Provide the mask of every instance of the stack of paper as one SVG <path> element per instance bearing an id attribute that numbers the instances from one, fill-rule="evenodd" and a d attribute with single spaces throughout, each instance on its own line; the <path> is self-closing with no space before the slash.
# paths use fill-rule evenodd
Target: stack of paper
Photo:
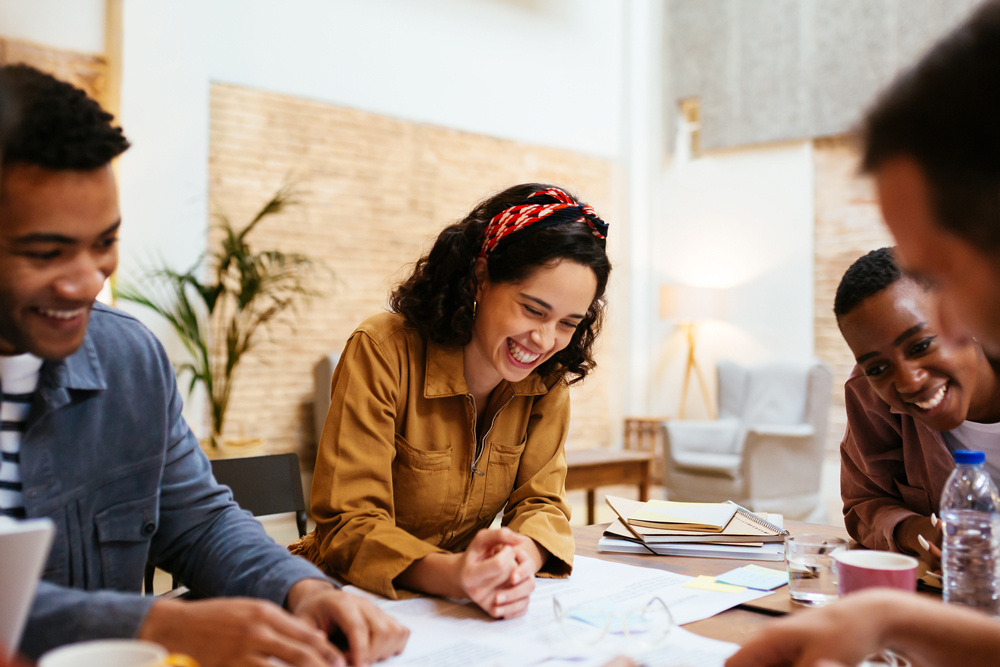
<path id="1" fill-rule="evenodd" d="M 733 503 L 704 504 L 651 501 L 644 503 L 608 495 L 606 501 L 619 517 L 606 531 L 599 543 L 599 550 L 605 552 L 644 553 L 753 560 L 781 561 L 784 557 L 784 538 L 788 533 L 781 526 L 782 516 L 773 514 L 757 515 Z M 661 518 L 657 523 L 650 519 Z M 663 516 L 674 520 L 662 520 Z M 692 528 L 697 524 L 701 529 Z"/>

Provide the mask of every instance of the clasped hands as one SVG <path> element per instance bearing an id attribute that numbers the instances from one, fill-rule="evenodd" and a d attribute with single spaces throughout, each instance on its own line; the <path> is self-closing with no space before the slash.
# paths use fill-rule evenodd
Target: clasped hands
<path id="1" fill-rule="evenodd" d="M 286 602 L 287 611 L 272 602 L 241 598 L 215 599 L 200 601 L 162 600 L 152 605 L 138 637 L 159 643 L 172 652 L 189 655 L 203 667 L 273 667 L 272 656 L 293 667 L 365 666 L 401 653 L 410 632 L 366 599 L 337 589 L 328 582 L 316 579 L 298 581 L 290 590 Z M 329 634 L 338 630 L 346 637 L 348 649 L 345 655 L 330 642 Z"/>
<path id="2" fill-rule="evenodd" d="M 457 599 L 469 598 L 494 618 L 514 618 L 524 614 L 535 586 L 535 576 L 550 554 L 530 538 L 506 528 L 480 530 L 465 551 L 460 553 L 432 553 L 415 562 L 396 579 L 397 585 L 416 591 Z"/>
<path id="3" fill-rule="evenodd" d="M 497 618 L 514 618 L 524 614 L 535 586 L 535 575 L 543 565 L 543 558 L 540 547 L 530 538 L 519 534 L 507 528 L 495 529 L 486 529 L 479 531 L 466 551 L 459 554 L 459 581 L 465 595 L 490 615 Z"/>

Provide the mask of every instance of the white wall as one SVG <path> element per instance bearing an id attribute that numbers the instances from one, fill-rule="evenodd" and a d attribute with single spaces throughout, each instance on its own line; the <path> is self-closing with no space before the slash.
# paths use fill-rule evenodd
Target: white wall
<path id="1" fill-rule="evenodd" d="M 121 121 L 134 146 L 122 159 L 122 208 L 127 222 L 122 234 L 123 276 L 134 275 L 152 249 L 177 265 L 191 264 L 199 255 L 207 218 L 208 92 L 211 81 L 220 81 L 312 98 L 408 119 L 612 158 L 620 153 L 622 1 L 591 0 L 366 0 L 362 2 L 315 0 L 177 0 L 167 3 L 144 0 L 125 0 Z"/>
<path id="2" fill-rule="evenodd" d="M 714 360 L 724 357 L 747 362 L 778 356 L 806 357 L 813 355 L 813 265 L 814 171 L 811 141 L 712 153 L 685 163 L 679 161 L 664 173 L 660 188 L 660 201 L 652 238 L 654 277 L 650 301 L 645 304 L 652 334 L 650 397 L 650 411 L 659 414 L 676 414 L 686 347 L 671 322 L 658 319 L 658 285 L 675 283 L 727 289 L 726 308 L 727 322 L 703 326 L 698 341 L 699 356 L 714 388 Z M 689 404 L 692 417 L 701 412 L 696 386 Z"/>
<path id="3" fill-rule="evenodd" d="M 105 9 L 105 0 L 0 0 L 0 33 L 5 37 L 28 41 L 51 47 L 93 54 L 104 53 Z"/>

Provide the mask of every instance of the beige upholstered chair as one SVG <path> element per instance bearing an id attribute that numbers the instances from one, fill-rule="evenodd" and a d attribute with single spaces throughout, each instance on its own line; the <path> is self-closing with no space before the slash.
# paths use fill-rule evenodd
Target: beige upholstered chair
<path id="1" fill-rule="evenodd" d="M 780 513 L 789 519 L 824 520 L 826 515 L 820 489 L 825 434 L 832 387 L 832 370 L 819 359 L 803 360 L 774 360 L 747 367 L 728 360 L 718 362 L 719 419 L 712 421 L 670 421 L 665 424 L 665 484 L 669 500 L 708 502 L 732 500 L 755 511 Z"/>

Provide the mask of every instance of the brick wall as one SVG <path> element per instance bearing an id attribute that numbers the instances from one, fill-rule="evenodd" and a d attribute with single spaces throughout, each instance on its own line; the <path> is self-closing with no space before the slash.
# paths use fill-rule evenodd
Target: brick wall
<path id="1" fill-rule="evenodd" d="M 364 318 L 384 310 L 389 291 L 445 225 L 461 217 L 483 196 L 518 182 L 538 181 L 562 184 L 602 211 L 612 211 L 612 165 L 606 161 L 578 154 L 420 124 L 328 104 L 216 83 L 211 89 L 210 196 L 213 210 L 242 225 L 287 178 L 302 184 L 302 205 L 264 223 L 250 238 L 253 247 L 306 253 L 326 264 L 337 277 L 315 284 L 326 293 L 300 309 L 293 323 L 273 326 L 270 340 L 248 356 L 239 369 L 225 431 L 264 437 L 270 452 L 300 451 L 306 461 L 314 458 L 313 395 L 313 366 L 323 355 L 341 350 L 351 332 Z M 609 382 L 607 369 L 573 390 L 573 416 L 570 441 L 572 447 L 603 446 L 610 442 Z M 609 345 L 599 359 L 610 361 Z"/>
<path id="2" fill-rule="evenodd" d="M 893 244 L 891 236 L 881 221 L 872 181 L 857 174 L 859 159 L 857 149 L 847 139 L 819 139 L 815 143 L 815 350 L 817 355 L 831 365 L 834 371 L 833 399 L 829 419 L 827 443 L 828 451 L 836 451 L 843 437 L 846 424 L 843 386 L 854 365 L 853 355 L 840 334 L 832 309 L 836 289 L 844 272 L 860 256 L 873 249 Z"/>

